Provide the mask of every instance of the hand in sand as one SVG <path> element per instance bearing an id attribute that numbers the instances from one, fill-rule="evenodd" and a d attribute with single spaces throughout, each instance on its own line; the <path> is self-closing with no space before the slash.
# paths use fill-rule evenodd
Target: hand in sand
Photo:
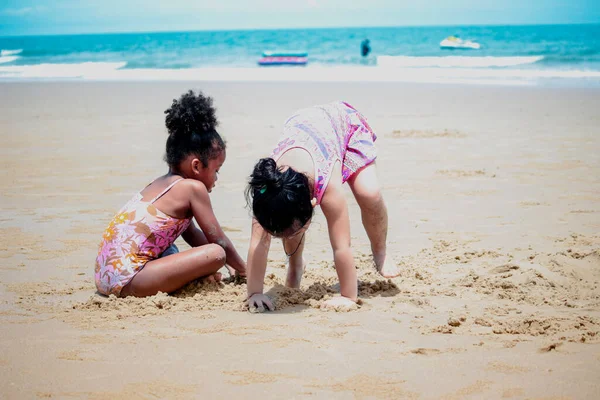
<path id="1" fill-rule="evenodd" d="M 231 278 L 232 277 L 246 277 L 246 271 L 238 271 L 228 265 L 226 265 L 226 267 Z"/>
<path id="2" fill-rule="evenodd" d="M 247 283 L 246 275 L 246 271 L 240 271 L 236 270 L 230 266 L 226 265 L 227 271 L 228 269 L 229 277 L 224 281 L 227 283 L 243 284 Z"/>
<path id="3" fill-rule="evenodd" d="M 273 311 L 276 309 L 267 295 L 260 293 L 256 293 L 251 296 L 247 301 L 248 308 L 251 313 L 261 313 L 267 311 L 265 310 Z"/>
<path id="4" fill-rule="evenodd" d="M 358 309 L 358 304 L 354 301 L 346 297 L 340 296 L 325 301 L 321 306 L 322 309 L 336 311 L 348 311 Z"/>
<path id="5" fill-rule="evenodd" d="M 231 277 L 233 278 L 233 282 L 238 285 L 247 284 L 247 277 L 245 273 L 243 274 L 236 273 L 235 276 Z"/>

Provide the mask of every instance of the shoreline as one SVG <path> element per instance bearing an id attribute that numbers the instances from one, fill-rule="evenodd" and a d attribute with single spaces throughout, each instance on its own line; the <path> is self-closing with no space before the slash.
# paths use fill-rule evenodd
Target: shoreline
<path id="1" fill-rule="evenodd" d="M 273 82 L 291 84 L 296 82 L 343 83 L 384 83 L 449 84 L 496 86 L 587 87 L 600 88 L 600 71 L 585 69 L 578 70 L 541 68 L 475 68 L 471 67 L 449 68 L 425 67 L 420 68 L 381 66 L 327 66 L 317 65 L 278 67 L 211 67 L 172 69 L 124 68 L 127 62 L 86 62 L 77 64 L 49 64 L 9 66 L 0 63 L 0 82 L 102 82 L 174 82 L 191 81 L 223 83 L 228 82 L 242 83 L 247 82 L 268 83 Z M 470 58 L 463 56 L 455 56 L 459 59 Z"/>

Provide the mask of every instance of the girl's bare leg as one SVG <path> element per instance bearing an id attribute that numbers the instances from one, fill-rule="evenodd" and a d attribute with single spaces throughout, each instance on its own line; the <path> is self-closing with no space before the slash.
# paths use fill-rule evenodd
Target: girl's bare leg
<path id="1" fill-rule="evenodd" d="M 388 226 L 388 218 L 387 209 L 381 191 L 377 176 L 375 163 L 373 162 L 354 175 L 348 182 L 360 208 L 363 225 L 371 244 L 371 248 L 376 268 L 383 277 L 390 278 L 400 275 L 397 267 L 390 262 L 386 262 L 386 246 Z"/>
<path id="2" fill-rule="evenodd" d="M 215 244 L 208 244 L 182 252 L 170 255 L 150 261 L 144 267 L 121 291 L 121 297 L 131 296 L 142 297 L 154 295 L 159 292 L 170 293 L 182 287 L 193 280 L 201 277 L 215 274 L 225 263 L 226 258 L 224 249 L 220 246 Z"/>

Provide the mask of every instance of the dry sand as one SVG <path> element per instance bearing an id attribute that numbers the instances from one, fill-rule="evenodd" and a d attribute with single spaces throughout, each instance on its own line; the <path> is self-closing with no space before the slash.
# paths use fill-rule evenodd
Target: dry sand
<path id="1" fill-rule="evenodd" d="M 591 89 L 478 87 L 398 84 L 190 83 L 47 83 L 0 83 L 1 181 L 0 209 L 0 397 L 8 399 L 37 398 L 149 398 L 500 399 L 600 399 L 600 91 Z M 382 280 L 369 266 L 368 243 L 355 202 L 350 201 L 353 246 L 359 270 L 362 307 L 346 314 L 319 310 L 322 300 L 337 291 L 325 222 L 320 212 L 307 235 L 306 255 L 309 265 L 300 291 L 284 288 L 285 258 L 280 245 L 274 242 L 265 284 L 278 307 L 278 312 L 256 315 L 241 311 L 245 285 L 195 283 L 174 294 L 141 299 L 104 298 L 96 294 L 93 279 L 94 260 L 102 232 L 112 215 L 134 192 L 167 169 L 161 159 L 166 137 L 162 111 L 188 88 L 200 88 L 215 98 L 222 133 L 228 141 L 228 157 L 212 198 L 218 218 L 242 254 L 247 252 L 250 218 L 243 199 L 244 183 L 254 161 L 268 153 L 286 116 L 299 107 L 343 98 L 363 112 L 379 135 L 379 169 L 390 214 L 389 257 L 403 268 L 400 278 Z"/>

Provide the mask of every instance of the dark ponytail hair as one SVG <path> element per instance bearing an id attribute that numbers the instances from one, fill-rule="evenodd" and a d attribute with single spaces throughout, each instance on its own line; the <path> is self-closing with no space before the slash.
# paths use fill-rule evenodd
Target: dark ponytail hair
<path id="1" fill-rule="evenodd" d="M 169 136 L 166 143 L 166 153 L 164 159 L 171 167 L 177 167 L 185 158 L 191 154 L 197 155 L 204 167 L 208 167 L 208 161 L 219 156 L 220 152 L 224 151 L 226 147 L 224 141 L 216 130 L 218 123 L 212 103 L 212 98 L 205 96 L 200 92 L 196 95 L 191 89 L 178 99 L 174 99 L 170 108 L 165 111 L 165 121 Z"/>
<path id="2" fill-rule="evenodd" d="M 263 158 L 258 161 L 251 175 L 246 192 L 246 199 L 249 206 L 251 205 L 254 216 L 261 226 L 274 236 L 282 236 L 302 228 L 313 216 L 312 196 L 308 176 L 288 167 L 285 171 L 277 167 L 276 162 L 271 158 Z"/>

